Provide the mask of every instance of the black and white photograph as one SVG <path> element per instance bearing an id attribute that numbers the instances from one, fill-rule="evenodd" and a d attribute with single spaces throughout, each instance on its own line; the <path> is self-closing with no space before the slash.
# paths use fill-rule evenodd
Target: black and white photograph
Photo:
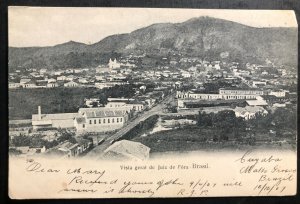
<path id="1" fill-rule="evenodd" d="M 60 7 L 22 7 L 13 6 L 8 8 L 8 76 L 9 152 L 11 193 L 22 198 L 67 197 L 76 194 L 76 197 L 194 197 L 223 195 L 218 187 L 227 188 L 229 195 L 290 195 L 296 192 L 297 117 L 298 47 L 298 28 L 295 12 L 288 10 L 234 10 L 190 9 Z M 220 173 L 234 177 L 230 182 L 221 180 L 222 184 L 211 182 L 198 187 L 190 182 L 190 187 L 180 178 L 150 183 L 159 187 L 137 189 L 138 184 L 151 185 L 143 180 L 133 182 L 118 189 L 111 187 L 101 191 L 101 179 L 105 179 L 108 171 L 93 173 L 102 175 L 95 180 L 85 177 L 83 170 L 72 171 L 80 175 L 63 182 L 63 188 L 52 185 L 56 194 L 38 193 L 40 186 L 35 186 L 35 195 L 20 191 L 15 177 L 23 170 L 32 176 L 63 172 L 53 167 L 44 167 L 40 161 L 54 161 L 67 168 L 73 163 L 82 163 L 82 168 L 97 164 L 101 169 L 106 161 L 113 166 L 111 171 L 138 171 L 155 169 L 149 178 L 164 177 L 173 166 L 155 162 L 188 161 L 193 158 L 192 162 L 185 165 L 176 163 L 173 168 L 179 174 L 201 174 L 184 172 L 191 170 L 221 171 L 223 163 L 233 163 L 232 170 L 228 168 Z M 242 178 L 250 174 L 248 180 L 258 180 L 254 185 L 240 191 L 235 189 L 247 186 Z M 21 162 L 26 167 L 18 169 L 16 164 Z M 142 179 L 145 174 L 140 173 L 135 179 Z M 242 175 L 235 177 L 236 171 Z"/>

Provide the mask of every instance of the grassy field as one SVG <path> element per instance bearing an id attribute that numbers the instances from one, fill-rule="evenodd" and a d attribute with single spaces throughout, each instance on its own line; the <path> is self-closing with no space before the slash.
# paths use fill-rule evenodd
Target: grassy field
<path id="1" fill-rule="evenodd" d="M 9 120 L 31 119 L 32 114 L 37 114 L 37 111 L 39 104 L 42 108 L 42 113 L 60 113 L 77 112 L 79 107 L 81 107 L 84 103 L 84 98 L 100 98 L 100 100 L 105 101 L 107 97 L 111 96 L 113 97 L 122 96 L 127 97 L 128 94 L 132 94 L 133 92 L 125 90 L 121 90 L 124 88 L 112 87 L 114 88 L 104 89 L 102 90 L 94 88 L 65 88 L 43 89 L 23 89 L 9 90 Z"/>
<path id="2" fill-rule="evenodd" d="M 294 143 L 281 145 L 277 143 L 272 143 L 266 140 L 262 141 L 257 141 L 253 144 L 247 144 L 246 140 L 237 142 L 233 137 L 229 137 L 228 141 L 217 142 L 213 142 L 214 135 L 217 135 L 217 130 L 210 128 L 203 128 L 193 127 L 195 128 L 190 128 L 171 130 L 163 131 L 152 134 L 145 137 L 137 137 L 132 140 L 139 142 L 151 148 L 151 153 L 160 152 L 170 152 L 174 151 L 181 152 L 201 150 L 210 150 L 231 149 L 229 150 L 260 148 L 258 147 L 265 148 L 293 149 L 296 147 Z M 272 139 L 275 140 L 275 138 Z"/>

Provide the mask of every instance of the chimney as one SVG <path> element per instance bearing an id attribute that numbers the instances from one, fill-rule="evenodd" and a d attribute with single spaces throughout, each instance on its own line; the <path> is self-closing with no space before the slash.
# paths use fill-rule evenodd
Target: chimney
<path id="1" fill-rule="evenodd" d="M 42 117 L 41 116 L 41 106 L 38 106 L 38 117 L 40 121 Z"/>

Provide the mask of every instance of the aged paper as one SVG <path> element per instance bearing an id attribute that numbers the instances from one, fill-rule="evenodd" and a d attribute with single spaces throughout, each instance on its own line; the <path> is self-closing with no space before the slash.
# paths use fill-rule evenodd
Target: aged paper
<path id="1" fill-rule="evenodd" d="M 280 153 L 269 151 L 252 151 L 244 152 L 240 151 L 235 153 L 225 152 L 202 152 L 180 156 L 175 159 L 167 157 L 162 159 L 155 159 L 147 161 L 133 162 L 116 162 L 80 160 L 68 160 L 63 162 L 55 160 L 36 159 L 28 161 L 20 159 L 12 160 L 10 164 L 10 175 L 9 179 L 10 185 L 10 197 L 22 199 L 29 198 L 105 198 L 118 197 L 122 198 L 131 197 L 201 197 L 224 196 L 274 196 L 295 195 L 297 181 L 296 156 L 295 152 L 285 151 Z"/>
<path id="2" fill-rule="evenodd" d="M 143 198 L 176 197 L 265 196 L 288 196 L 297 194 L 297 88 L 298 76 L 297 63 L 298 55 L 297 22 L 293 11 L 243 10 L 162 9 L 134 8 L 91 8 L 9 7 L 9 196 L 13 199 L 80 198 Z"/>

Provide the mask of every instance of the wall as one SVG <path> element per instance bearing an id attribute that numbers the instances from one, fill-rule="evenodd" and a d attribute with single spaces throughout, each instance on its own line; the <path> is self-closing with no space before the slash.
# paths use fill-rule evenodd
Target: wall
<path id="1" fill-rule="evenodd" d="M 125 117 L 109 117 L 105 118 L 95 118 L 86 119 L 86 121 L 85 128 L 82 127 L 82 124 L 76 126 L 78 131 L 95 132 L 103 132 L 116 130 L 122 128 L 127 120 L 127 118 Z M 108 123 L 108 118 L 110 121 L 110 123 Z M 117 118 L 120 121 L 118 122 L 117 123 Z M 103 120 L 105 119 L 105 123 L 103 123 L 104 122 Z M 92 124 L 90 124 L 90 119 L 91 121 Z M 99 119 L 101 122 L 101 123 L 99 123 Z M 111 121 L 114 120 L 114 122 Z M 95 123 L 96 120 L 96 125 Z M 122 119 L 122 123 L 121 121 Z"/>
<path id="2" fill-rule="evenodd" d="M 68 118 L 70 119 L 52 119 L 52 127 L 61 128 L 72 128 L 74 127 L 74 123 L 73 118 Z"/>

